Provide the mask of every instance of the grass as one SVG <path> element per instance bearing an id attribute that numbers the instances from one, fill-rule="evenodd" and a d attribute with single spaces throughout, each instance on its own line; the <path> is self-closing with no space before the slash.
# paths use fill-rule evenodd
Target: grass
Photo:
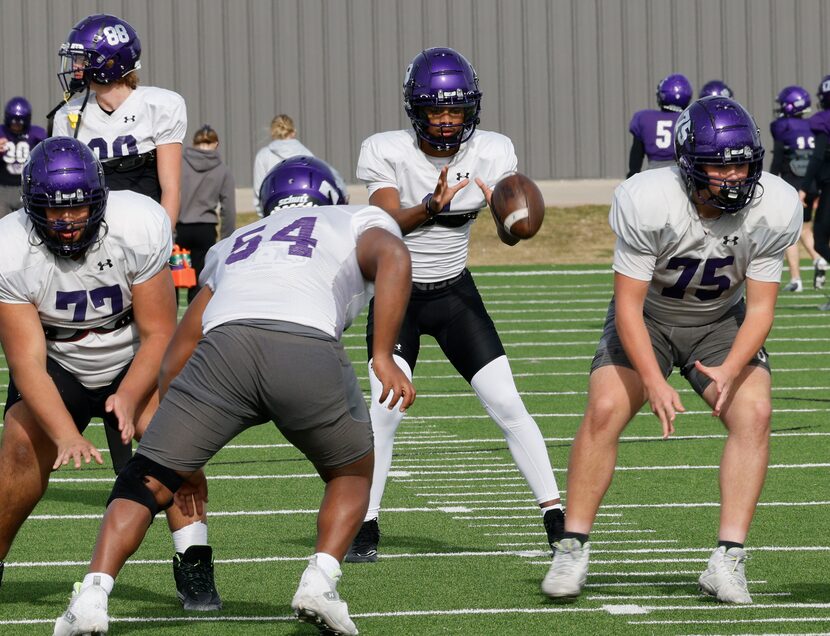
<path id="1" fill-rule="evenodd" d="M 646 410 L 629 425 L 620 448 L 617 472 L 592 537 L 594 549 L 588 588 L 577 602 L 556 605 L 543 597 L 538 586 L 549 564 L 539 514 L 496 426 L 487 418 L 467 384 L 459 378 L 430 339 L 425 339 L 416 373 L 419 397 L 401 427 L 382 517 L 382 557 L 377 564 L 345 564 L 340 590 L 363 634 L 498 634 L 571 633 L 658 634 L 817 633 L 830 631 L 830 585 L 827 578 L 830 481 L 828 477 L 827 316 L 814 309 L 824 298 L 810 291 L 782 296 L 768 346 L 774 371 L 772 465 L 749 540 L 752 559 L 746 567 L 755 606 L 724 607 L 696 594 L 696 580 L 716 539 L 718 489 L 717 468 L 725 433 L 677 373 L 671 377 L 690 413 L 680 415 L 675 439 L 660 441 L 658 421 Z M 215 616 L 185 614 L 176 602 L 171 570 L 172 542 L 161 518 L 120 576 L 110 602 L 113 634 L 314 634 L 316 630 L 291 620 L 289 602 L 314 541 L 316 510 L 323 487 L 304 458 L 267 424 L 245 432 L 209 464 L 211 499 L 210 539 L 215 549 L 217 582 L 226 607 Z M 519 389 L 543 432 L 561 489 L 565 490 L 569 446 L 584 407 L 587 372 L 610 295 L 611 276 L 607 266 L 543 267 L 476 267 L 477 282 L 506 345 Z M 106 466 L 56 472 L 48 493 L 19 534 L 11 552 L 0 597 L 0 634 L 50 633 L 52 620 L 65 609 L 72 582 L 83 577 L 113 475 Z M 344 337 L 363 385 L 367 387 L 362 317 Z M 93 424 L 87 435 L 104 447 L 102 428 Z"/>

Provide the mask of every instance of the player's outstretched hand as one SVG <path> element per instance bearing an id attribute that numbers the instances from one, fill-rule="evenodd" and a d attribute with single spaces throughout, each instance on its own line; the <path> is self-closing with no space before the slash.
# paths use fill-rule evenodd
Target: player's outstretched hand
<path id="1" fill-rule="evenodd" d="M 454 186 L 448 186 L 447 176 L 449 167 L 447 164 L 441 171 L 429 206 L 434 210 L 442 211 L 451 201 L 457 192 L 468 185 L 469 179 L 464 179 Z"/>
<path id="2" fill-rule="evenodd" d="M 117 393 L 109 396 L 105 404 L 105 408 L 106 412 L 114 414 L 117 419 L 122 443 L 127 444 L 132 440 L 135 433 L 134 419 L 135 411 L 135 407 L 130 401 L 125 399 Z"/>
<path id="3" fill-rule="evenodd" d="M 379 399 L 380 404 L 386 403 L 389 411 L 399 404 L 399 411 L 404 412 L 414 402 L 416 395 L 415 389 L 411 382 L 401 369 L 394 362 L 390 356 L 389 359 L 379 358 L 375 356 L 372 362 L 372 368 L 376 376 L 383 386 Z"/>
<path id="4" fill-rule="evenodd" d="M 475 182 L 481 190 L 485 197 L 487 205 L 491 206 L 492 190 L 482 179 L 477 177 L 475 180 Z"/>
<path id="5" fill-rule="evenodd" d="M 174 494 L 174 501 L 181 511 L 187 517 L 200 516 L 204 516 L 204 504 L 208 502 L 208 492 L 207 481 L 203 470 L 199 469 L 193 473 L 185 480 L 180 488 Z"/>
<path id="6" fill-rule="evenodd" d="M 663 439 L 667 439 L 675 431 L 674 424 L 676 413 L 685 411 L 677 391 L 673 388 L 664 380 L 657 385 L 650 387 L 646 386 L 646 396 L 650 404 L 652 411 L 661 422 L 663 433 Z"/>
<path id="7" fill-rule="evenodd" d="M 703 365 L 700 361 L 696 361 L 695 366 L 698 371 L 712 380 L 715 385 L 716 389 L 715 403 L 713 407 L 712 416 L 719 417 L 724 405 L 731 393 L 731 388 L 734 381 L 734 377 L 727 373 L 722 366 L 714 367 L 710 367 Z"/>
<path id="8" fill-rule="evenodd" d="M 73 462 L 75 468 L 80 468 L 83 462 L 88 464 L 93 460 L 98 464 L 103 464 L 103 460 L 101 454 L 95 446 L 81 435 L 79 434 L 68 440 L 56 442 L 57 454 L 52 470 L 56 470 Z"/>

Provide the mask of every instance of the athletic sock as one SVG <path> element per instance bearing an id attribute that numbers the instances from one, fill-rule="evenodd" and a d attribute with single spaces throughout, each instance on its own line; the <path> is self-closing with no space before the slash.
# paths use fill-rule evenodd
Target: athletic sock
<path id="1" fill-rule="evenodd" d="M 340 562 L 333 556 L 327 553 L 321 552 L 317 552 L 315 555 L 317 559 L 317 566 L 330 578 L 337 580 L 341 574 Z"/>
<path id="2" fill-rule="evenodd" d="M 738 548 L 743 549 L 745 544 L 730 541 L 726 541 L 718 540 L 718 547 L 724 546 L 726 551 L 732 548 Z"/>
<path id="3" fill-rule="evenodd" d="M 189 547 L 196 545 L 208 545 L 207 532 L 207 525 L 201 521 L 197 521 L 186 526 L 172 533 L 175 552 L 183 554 Z"/>
<path id="4" fill-rule="evenodd" d="M 81 585 L 81 591 L 97 583 L 107 594 L 109 596 L 113 590 L 114 584 L 114 578 L 106 573 L 98 572 L 91 572 L 86 575 Z"/>
<path id="5" fill-rule="evenodd" d="M 580 533 L 565 531 L 563 537 L 563 539 L 571 538 L 576 539 L 583 545 L 589 541 L 589 535 Z"/>
<path id="6" fill-rule="evenodd" d="M 542 517 L 544 518 L 545 514 L 550 510 L 563 510 L 563 507 L 561 503 L 558 503 L 553 505 L 544 507 L 540 509 Z"/>

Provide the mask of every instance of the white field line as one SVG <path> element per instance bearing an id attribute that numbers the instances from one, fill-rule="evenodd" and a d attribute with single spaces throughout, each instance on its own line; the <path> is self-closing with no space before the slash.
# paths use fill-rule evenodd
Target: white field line
<path id="1" fill-rule="evenodd" d="M 608 529 L 606 530 L 592 530 L 590 537 L 599 536 L 603 536 L 607 534 L 656 534 L 656 530 L 652 529 Z M 500 532 L 496 533 L 484 533 L 484 536 L 537 536 L 540 534 L 536 532 Z M 596 562 L 592 560 L 591 563 L 593 564 Z"/>
<path id="2" fill-rule="evenodd" d="M 588 588 L 595 587 L 607 588 L 610 587 L 648 587 L 659 586 L 692 587 L 697 588 L 697 583 L 678 581 L 649 581 L 647 582 L 618 582 L 596 583 L 586 583 L 584 587 Z M 753 585 L 758 585 L 767 584 L 767 580 L 750 580 L 746 583 Z"/>
<path id="3" fill-rule="evenodd" d="M 523 490 L 491 492 L 474 492 L 452 493 L 415 493 L 415 496 L 422 497 L 442 497 L 450 499 L 455 498 L 461 498 L 473 496 L 499 496 L 512 494 L 519 495 L 528 495 L 528 489 Z"/>
<path id="4" fill-rule="evenodd" d="M 673 625 L 696 624 L 749 624 L 772 623 L 793 623 L 816 622 L 825 622 L 830 626 L 830 616 L 824 616 L 822 617 L 783 617 L 743 619 L 736 619 L 732 618 L 721 620 L 668 620 L 628 621 L 628 624 L 635 625 Z M 778 609 L 788 608 L 799 604 L 785 604 L 781 606 L 772 605 L 767 607 Z M 755 604 L 750 606 L 758 608 L 760 605 Z M 824 604 L 825 606 L 830 607 L 830 604 Z M 823 609 L 826 607 L 821 607 L 818 609 Z"/>
<path id="5" fill-rule="evenodd" d="M 585 390 L 549 391 L 532 390 L 528 391 L 518 391 L 522 397 L 555 397 L 578 396 L 587 396 L 587 389 Z M 470 399 L 477 398 L 476 394 L 471 391 L 456 391 L 458 392 L 440 393 L 418 393 L 417 399 L 421 400 L 432 399 L 451 399 L 456 400 L 462 398 Z M 772 393 L 799 391 L 805 392 L 810 391 L 815 391 L 828 392 L 828 387 L 822 386 L 779 387 L 772 386 Z M 690 388 L 680 388 L 676 391 L 682 395 L 690 395 L 695 394 L 694 390 Z M 433 433 L 429 433 L 430 436 L 440 437 L 440 434 Z M 400 432 L 396 437 L 401 437 Z M 451 437 L 448 433 L 444 436 Z"/>
<path id="6" fill-rule="evenodd" d="M 698 600 L 702 598 L 700 594 L 688 595 L 672 595 L 668 597 L 664 595 L 641 594 L 643 595 L 632 594 L 610 595 L 596 594 L 586 596 L 586 600 L 598 601 L 631 600 L 665 600 L 688 599 L 694 599 Z M 759 593 L 753 591 L 752 597 L 776 597 L 793 596 L 788 592 L 763 592 Z"/>

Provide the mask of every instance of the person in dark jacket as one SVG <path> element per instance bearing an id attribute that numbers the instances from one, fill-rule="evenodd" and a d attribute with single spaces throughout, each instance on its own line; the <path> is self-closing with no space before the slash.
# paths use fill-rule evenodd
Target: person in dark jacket
<path id="1" fill-rule="evenodd" d="M 176 241 L 179 246 L 190 251 L 192 264 L 198 278 L 203 267 L 206 254 L 217 238 L 217 225 L 221 216 L 221 238 L 226 238 L 234 231 L 236 222 L 235 183 L 230 169 L 223 163 L 218 151 L 219 140 L 216 131 L 206 124 L 196 132 L 193 139 L 193 147 L 186 148 L 183 155 L 182 176 L 181 211 L 176 227 Z M 188 303 L 192 300 L 200 289 L 198 285 L 188 290 Z M 218 215 L 217 208 L 221 211 Z"/>

